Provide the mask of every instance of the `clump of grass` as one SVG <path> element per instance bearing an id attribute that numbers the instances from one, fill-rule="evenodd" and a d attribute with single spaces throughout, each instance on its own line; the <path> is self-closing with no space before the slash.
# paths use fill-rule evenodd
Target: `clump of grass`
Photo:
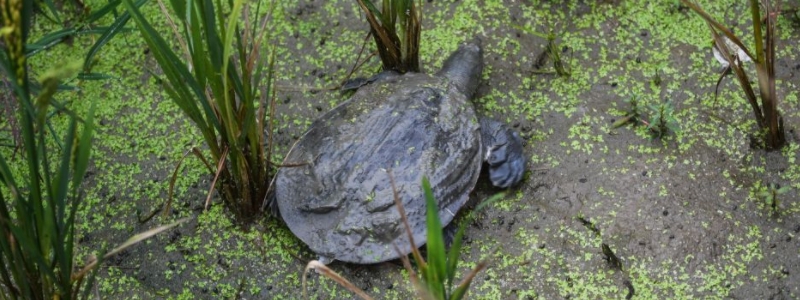
<path id="1" fill-rule="evenodd" d="M 669 102 L 665 102 L 658 105 L 651 105 L 650 107 L 653 112 L 652 116 L 647 128 L 655 138 L 660 138 L 669 133 L 670 132 L 675 133 L 679 131 L 678 123 L 674 115 L 674 108 Z"/>
<path id="2" fill-rule="evenodd" d="M 53 97 L 62 81 L 73 77 L 81 69 L 82 61 L 71 62 L 44 72 L 38 80 L 39 91 L 35 96 L 32 91 L 33 81 L 29 79 L 29 69 L 25 47 L 32 14 L 32 2 L 23 0 L 0 0 L 0 18 L 3 27 L 2 36 L 5 48 L 0 53 L 0 69 L 3 77 L 8 78 L 9 92 L 15 100 L 21 131 L 23 161 L 12 165 L 24 164 L 21 178 L 16 178 L 5 155 L 0 156 L 0 248 L 0 291 L 5 299 L 66 299 L 87 298 L 94 279 L 96 267 L 104 260 L 132 245 L 179 224 L 179 222 L 157 228 L 136 236 L 99 258 L 91 260 L 81 270 L 75 267 L 75 218 L 84 198 L 83 180 L 89 165 L 94 125 L 94 102 L 90 107 L 88 114 L 83 119 L 61 105 L 54 105 Z M 46 122 L 52 106 L 70 119 L 62 137 L 47 135 Z M 60 141 L 61 149 L 52 146 L 54 138 Z"/>
<path id="3" fill-rule="evenodd" d="M 426 206 L 427 244 L 427 259 L 423 258 L 413 239 L 413 234 L 410 227 L 401 201 L 395 188 L 394 179 L 390 174 L 394 195 L 395 204 L 403 221 L 412 251 L 413 260 L 416 265 L 419 274 L 414 270 L 408 257 L 401 255 L 401 259 L 410 276 L 410 280 L 416 291 L 419 298 L 429 300 L 458 300 L 464 298 L 474 277 L 488 265 L 486 261 L 480 262 L 456 285 L 455 277 L 461 251 L 463 237 L 467 222 L 461 223 L 448 251 L 445 248 L 445 244 L 442 225 L 439 218 L 438 208 L 428 179 L 423 176 L 422 185 Z M 303 289 L 306 299 L 306 276 L 309 270 L 314 269 L 356 294 L 363 299 L 372 299 L 369 295 L 338 274 L 317 261 L 310 261 L 306 268 L 303 277 Z M 480 204 L 472 211 L 474 213 L 503 197 L 502 193 L 493 196 Z M 399 249 L 395 244 L 395 250 L 401 253 Z"/>
<path id="4" fill-rule="evenodd" d="M 536 64 L 537 68 L 545 65 L 546 61 L 552 61 L 553 69 L 558 76 L 567 78 L 571 76 L 572 70 L 569 61 L 565 61 L 561 56 L 562 48 L 557 41 L 557 36 L 554 31 L 550 31 L 550 33 L 545 34 L 517 25 L 511 25 L 515 28 L 524 32 L 547 40 L 545 51 L 536 59 Z M 534 73 L 552 73 L 553 71 L 541 72 L 538 71 Z"/>
<path id="5" fill-rule="evenodd" d="M 660 71 L 657 69 L 656 69 L 653 76 L 651 80 L 651 83 L 655 86 L 660 86 L 662 82 L 662 79 L 660 75 Z"/>
<path id="6" fill-rule="evenodd" d="M 775 22 L 777 11 L 770 0 L 762 0 L 761 6 L 757 0 L 749 0 L 755 46 L 755 53 L 746 47 L 743 42 L 726 27 L 712 17 L 696 4 L 688 0 L 680 0 L 683 4 L 693 10 L 704 19 L 710 28 L 718 51 L 728 61 L 728 68 L 733 71 L 752 109 L 760 131 L 764 133 L 764 144 L 767 149 L 778 149 L 786 144 L 783 121 L 777 108 L 779 100 L 775 88 L 775 45 L 777 40 Z M 742 63 L 747 58 L 753 61 L 756 69 L 759 95 L 757 96 Z M 761 10 L 762 4 L 767 14 L 762 17 Z M 742 52 L 747 57 L 740 57 Z M 730 42 L 737 47 L 729 46 Z M 762 33 L 762 19 L 764 24 Z"/>
<path id="7" fill-rule="evenodd" d="M 787 193 L 791 190 L 791 186 L 785 186 L 781 187 L 775 184 L 771 184 L 765 188 L 767 189 L 761 191 L 757 194 L 760 198 L 764 200 L 765 204 L 772 210 L 773 214 L 778 214 L 779 205 L 779 201 L 778 196 Z"/>
<path id="8" fill-rule="evenodd" d="M 549 57 L 553 64 L 553 67 L 557 75 L 561 77 L 570 77 L 572 72 L 571 68 L 568 62 L 564 61 L 561 56 L 561 48 L 556 42 L 556 38 L 555 34 L 551 32 L 551 33 L 547 35 L 547 44 L 545 53 L 547 57 Z"/>
<path id="9" fill-rule="evenodd" d="M 645 120 L 642 116 L 639 99 L 634 95 L 625 101 L 630 105 L 624 116 L 612 124 L 613 129 L 629 124 L 638 125 L 643 124 L 647 126 L 647 130 L 651 133 L 652 137 L 658 139 L 669 133 L 677 133 L 680 129 L 678 122 L 674 114 L 674 108 L 668 101 L 657 105 L 650 105 L 649 108 L 651 112 L 650 120 Z"/>
<path id="10" fill-rule="evenodd" d="M 131 0 L 122 0 L 137 25 L 166 77 L 165 88 L 171 99 L 194 123 L 202 134 L 211 156 L 210 162 L 197 150 L 191 151 L 203 161 L 211 174 L 216 174 L 211 188 L 216 187 L 224 201 L 235 214 L 240 223 L 245 224 L 259 215 L 267 194 L 268 186 L 273 170 L 269 158 L 271 154 L 271 140 L 265 132 L 271 132 L 270 121 L 273 114 L 274 91 L 272 85 L 274 51 L 265 55 L 262 44 L 269 40 L 267 27 L 271 13 L 259 22 L 250 22 L 246 0 L 233 0 L 227 5 L 211 0 L 171 1 L 173 13 L 164 12 L 168 17 L 175 16 L 180 20 L 180 29 L 172 23 L 176 38 L 179 42 L 184 55 L 175 52 L 161 35 L 151 26 Z M 212 193 L 208 192 L 207 206 Z"/>
<path id="11" fill-rule="evenodd" d="M 454 288 L 456 271 L 458 264 L 466 222 L 459 227 L 450 247 L 450 251 L 446 251 L 442 229 L 442 225 L 439 219 L 438 206 L 434 198 L 430 184 L 427 178 L 423 177 L 422 184 L 427 210 L 426 222 L 427 226 L 427 260 L 423 258 L 416 246 L 401 203 L 398 196 L 395 196 L 395 203 L 402 217 L 412 250 L 412 256 L 419 272 L 418 276 L 414 271 L 407 256 L 400 256 L 420 299 L 455 300 L 464 298 L 474 277 L 488 265 L 486 261 L 479 262 Z M 487 205 L 503 197 L 503 194 L 498 194 L 480 204 L 473 212 L 478 211 Z"/>
<path id="12" fill-rule="evenodd" d="M 630 123 L 637 124 L 641 121 L 641 115 L 639 106 L 639 102 L 638 98 L 635 95 L 624 101 L 630 105 L 625 115 L 620 119 L 614 122 L 612 126 L 613 128 L 617 128 L 625 125 Z"/>
<path id="13" fill-rule="evenodd" d="M 379 57 L 381 58 L 384 70 L 392 70 L 400 73 L 420 71 L 419 62 L 419 51 L 421 14 L 413 0 L 382 0 L 382 4 L 379 10 L 372 0 L 356 0 L 363 10 L 370 25 L 370 31 L 378 50 Z"/>

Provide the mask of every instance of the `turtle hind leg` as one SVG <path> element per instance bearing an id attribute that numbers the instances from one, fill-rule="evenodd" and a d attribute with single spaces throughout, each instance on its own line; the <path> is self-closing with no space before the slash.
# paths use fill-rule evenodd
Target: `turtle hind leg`
<path id="1" fill-rule="evenodd" d="M 489 171 L 490 179 L 493 185 L 500 188 L 508 188 L 518 183 L 522 178 L 526 168 L 526 161 L 523 150 L 522 141 L 518 133 L 512 130 L 502 123 L 492 119 L 483 117 L 480 121 L 483 146 L 486 155 L 484 159 L 489 166 Z"/>

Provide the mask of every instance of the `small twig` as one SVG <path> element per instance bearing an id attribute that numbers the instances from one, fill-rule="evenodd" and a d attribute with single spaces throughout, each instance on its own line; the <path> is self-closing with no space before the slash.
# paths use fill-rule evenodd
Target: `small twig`
<path id="1" fill-rule="evenodd" d="M 183 53 L 189 66 L 193 65 L 188 47 L 185 41 L 182 36 L 181 36 L 177 26 L 170 16 L 172 15 L 167 9 L 164 4 L 162 0 L 158 0 L 158 3 L 161 10 L 163 16 L 166 16 L 167 22 L 170 26 L 173 32 L 174 37 L 177 39 L 184 53 Z"/>
<path id="2" fill-rule="evenodd" d="M 160 207 L 155 209 L 143 219 L 141 217 L 139 212 L 137 212 L 137 218 L 140 224 L 143 224 L 147 222 L 153 218 L 157 213 L 163 209 L 161 208 Z"/>
<path id="3" fill-rule="evenodd" d="M 279 163 L 271 162 L 274 166 L 279 167 L 297 167 L 304 166 L 310 164 L 310 162 L 296 163 L 282 163 L 284 164 Z"/>
<path id="4" fill-rule="evenodd" d="M 190 150 L 185 153 L 181 158 L 176 165 L 169 183 L 168 197 L 167 201 L 164 206 L 164 217 L 168 216 L 171 210 L 171 204 L 173 199 L 175 182 L 177 181 L 177 176 L 179 172 L 181 166 L 184 160 L 192 151 Z"/>
<path id="5" fill-rule="evenodd" d="M 731 66 L 729 65 L 724 68 L 724 70 L 720 73 L 720 77 L 719 77 L 715 86 L 714 97 L 714 102 L 712 103 L 712 107 L 715 107 L 717 102 L 718 96 L 718 90 L 722 80 L 723 80 L 725 76 L 731 73 Z"/>
<path id="6" fill-rule="evenodd" d="M 398 193 L 393 175 L 390 168 L 386 171 L 389 176 L 390 181 L 392 188 L 394 201 L 397 208 L 399 214 L 404 225 L 407 236 L 413 252 L 414 252 L 415 257 L 421 257 L 418 252 L 418 250 L 413 237 L 412 231 L 409 224 L 403 205 Z M 418 264 L 424 265 L 424 262 L 418 262 Z M 403 253 L 398 253 L 401 255 Z"/>
<path id="7" fill-rule="evenodd" d="M 357 70 L 367 61 L 376 54 L 374 52 L 367 58 L 363 61 L 359 62 L 366 46 L 368 40 L 372 33 L 368 33 L 365 37 L 360 50 L 356 58 L 356 62 L 350 70 L 343 81 L 343 82 L 346 81 L 351 78 L 352 74 Z"/>
<path id="8" fill-rule="evenodd" d="M 210 186 L 204 208 L 204 212 L 207 211 L 209 203 L 210 203 L 216 183 L 219 177 L 219 176 L 224 168 L 225 161 L 228 154 L 228 150 L 227 148 L 223 151 L 222 155 L 219 160 L 216 173 L 212 182 Z"/>
<path id="9" fill-rule="evenodd" d="M 324 87 L 297 86 L 279 85 L 274 85 L 275 89 L 286 92 L 315 92 L 330 91 L 334 91 L 339 89 L 341 85 Z"/>
<path id="10" fill-rule="evenodd" d="M 309 270 L 314 270 L 319 273 L 333 280 L 339 284 L 352 292 L 356 294 L 361 298 L 366 300 L 370 300 L 374 299 L 361 289 L 357 287 L 349 281 L 317 260 L 311 260 L 307 265 L 302 276 L 302 286 L 304 299 L 308 299 L 307 288 L 307 279 Z"/>
<path id="11" fill-rule="evenodd" d="M 123 250 L 133 245 L 151 237 L 157 234 L 177 226 L 191 219 L 189 218 L 184 218 L 170 224 L 160 226 L 135 235 L 130 238 L 115 248 L 103 255 L 103 260 L 110 258 Z M 98 259 L 94 256 L 88 264 L 79 271 L 71 276 L 72 280 L 78 280 L 82 278 L 90 271 L 96 267 L 98 263 Z"/>

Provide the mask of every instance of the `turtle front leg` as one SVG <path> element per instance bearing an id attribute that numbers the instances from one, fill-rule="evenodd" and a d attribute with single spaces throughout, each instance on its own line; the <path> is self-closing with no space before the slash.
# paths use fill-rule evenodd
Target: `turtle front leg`
<path id="1" fill-rule="evenodd" d="M 523 151 L 522 140 L 517 132 L 512 130 L 506 125 L 493 119 L 484 117 L 480 121 L 483 146 L 486 155 L 484 159 L 489 164 L 489 173 L 492 184 L 497 187 L 503 188 L 507 188 L 518 183 L 522 178 L 526 168 L 526 159 Z"/>

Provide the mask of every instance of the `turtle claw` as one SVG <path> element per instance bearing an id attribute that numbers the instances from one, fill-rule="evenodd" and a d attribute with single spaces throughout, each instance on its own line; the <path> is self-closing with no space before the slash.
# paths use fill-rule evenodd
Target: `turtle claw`
<path id="1" fill-rule="evenodd" d="M 481 121 L 481 127 L 484 143 L 484 148 L 488 150 L 485 159 L 489 166 L 489 171 L 490 179 L 493 185 L 500 188 L 508 188 L 518 183 L 522 178 L 524 174 L 526 166 L 526 161 L 523 150 L 522 141 L 518 133 L 513 131 L 504 124 L 492 119 L 486 119 Z"/>

